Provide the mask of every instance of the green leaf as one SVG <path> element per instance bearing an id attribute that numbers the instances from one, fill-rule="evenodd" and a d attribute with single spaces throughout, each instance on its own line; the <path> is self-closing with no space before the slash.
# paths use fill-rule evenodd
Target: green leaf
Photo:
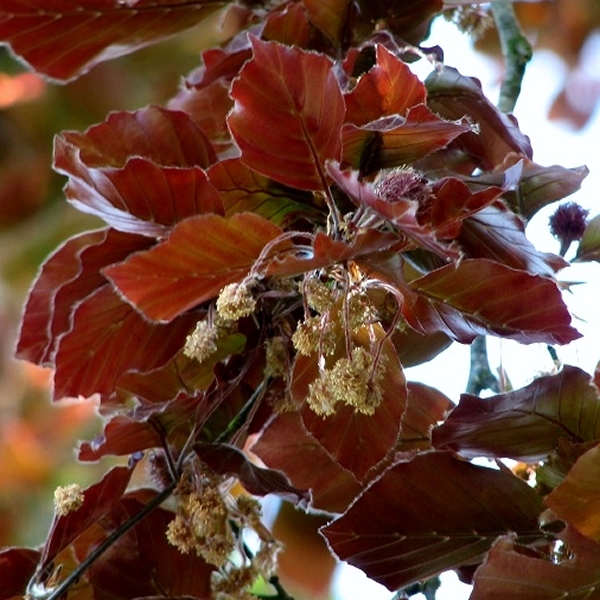
<path id="1" fill-rule="evenodd" d="M 580 261 L 586 261 L 593 260 L 600 263 L 600 215 L 597 215 L 588 222 L 582 238 L 579 244 L 575 260 Z"/>

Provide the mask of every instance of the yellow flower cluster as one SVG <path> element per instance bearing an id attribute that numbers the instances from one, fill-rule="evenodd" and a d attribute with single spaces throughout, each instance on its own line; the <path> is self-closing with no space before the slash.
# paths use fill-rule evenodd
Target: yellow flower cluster
<path id="1" fill-rule="evenodd" d="M 302 355 L 309 356 L 316 352 L 326 355 L 330 355 L 334 353 L 336 348 L 335 334 L 327 321 L 323 321 L 323 317 L 317 316 L 307 318 L 304 322 L 299 322 L 295 331 L 292 337 L 292 342 L 295 349 Z"/>
<path id="2" fill-rule="evenodd" d="M 366 415 L 372 415 L 383 399 L 383 394 L 381 383 L 385 373 L 385 369 L 382 358 L 375 367 L 373 355 L 362 347 L 355 347 L 352 351 L 351 359 L 343 358 L 337 360 L 331 369 L 324 369 L 318 378 L 310 384 L 306 402 L 316 414 L 323 416 L 329 416 L 335 413 L 336 404 L 341 403 L 354 407 L 356 411 Z"/>
<path id="3" fill-rule="evenodd" d="M 83 504 L 85 499 L 83 492 L 78 484 L 72 484 L 65 486 L 59 486 L 54 493 L 54 507 L 55 511 L 58 516 L 64 516 L 79 509 Z"/>
<path id="4" fill-rule="evenodd" d="M 216 305 L 218 316 L 227 321 L 236 321 L 243 317 L 251 315 L 256 310 L 256 301 L 252 295 L 248 285 L 243 283 L 233 283 L 226 286 L 222 289 L 217 299 Z"/>
<path id="5" fill-rule="evenodd" d="M 202 320 L 197 323 L 193 332 L 187 336 L 183 351 L 184 355 L 190 358 L 196 359 L 200 364 L 209 357 L 217 350 L 216 342 L 219 336 L 219 331 L 217 326 L 206 321 Z"/>

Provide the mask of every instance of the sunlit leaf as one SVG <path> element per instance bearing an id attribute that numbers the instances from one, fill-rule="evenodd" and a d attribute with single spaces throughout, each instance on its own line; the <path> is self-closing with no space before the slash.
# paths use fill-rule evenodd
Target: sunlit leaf
<path id="1" fill-rule="evenodd" d="M 341 466 L 331 456 L 306 429 L 298 412 L 290 411 L 279 414 L 270 420 L 251 450 L 255 454 L 269 467 L 283 471 L 295 487 L 310 490 L 310 504 L 311 508 L 334 512 L 342 512 L 363 488 L 351 472 Z"/>
<path id="2" fill-rule="evenodd" d="M 60 338 L 55 360 L 54 397 L 59 398 L 67 396 L 91 395 L 97 393 L 109 395 L 114 392 L 116 383 L 121 374 L 132 369 L 148 371 L 165 364 L 183 345 L 185 338 L 196 323 L 195 315 L 186 315 L 174 321 L 168 326 L 150 323 L 119 298 L 108 284 L 93 293 L 75 307 L 72 316 L 72 328 Z"/>
<path id="3" fill-rule="evenodd" d="M 538 529 L 538 516 L 543 509 L 541 499 L 533 489 L 520 479 L 505 472 L 481 467 L 453 458 L 450 454 L 436 452 L 418 455 L 411 461 L 397 463 L 384 472 L 351 506 L 346 513 L 321 530 L 338 557 L 363 570 L 369 577 L 393 590 L 432 576 L 450 568 L 479 561 L 500 534 L 511 531 L 531 539 L 541 538 L 543 534 Z"/>
<path id="4" fill-rule="evenodd" d="M 532 151 L 529 140 L 518 128 L 515 118 L 501 113 L 483 94 L 480 82 L 474 78 L 463 76 L 454 68 L 446 66 L 442 69 L 433 71 L 425 82 L 428 94 L 428 105 L 434 112 L 447 119 L 459 119 L 466 115 L 477 125 L 479 131 L 466 133 L 458 141 L 473 156 L 480 160 L 480 166 L 485 170 L 490 170 L 502 163 L 509 152 L 516 152 L 531 159 Z"/>
<path id="5" fill-rule="evenodd" d="M 279 471 L 259 467 L 251 463 L 245 455 L 237 448 L 224 444 L 195 444 L 194 450 L 202 462 L 206 464 L 208 468 L 218 474 L 236 476 L 247 491 L 252 494 L 262 496 L 272 493 L 292 501 L 296 504 L 307 501 L 308 495 L 306 491 L 300 490 L 292 486 L 284 474 Z"/>
<path id="6" fill-rule="evenodd" d="M 83 133 L 71 131 L 64 132 L 56 138 L 54 152 L 54 166 L 61 174 L 78 176 L 82 164 L 89 168 L 111 167 L 120 169 L 131 157 L 143 157 L 163 167 L 198 167 L 205 168 L 217 159 L 214 151 L 204 133 L 187 113 L 149 106 L 133 112 L 119 112 L 111 113 L 104 122 L 91 127 Z"/>
<path id="7" fill-rule="evenodd" d="M 132 475 L 132 469 L 125 467 L 114 467 L 97 483 L 83 491 L 84 501 L 81 507 L 62 516 L 55 517 L 43 550 L 41 565 L 45 566 L 51 563 L 58 554 L 70 544 L 78 536 L 102 517 L 113 509 L 123 495 Z"/>
<path id="8" fill-rule="evenodd" d="M 426 93 L 423 83 L 413 74 L 408 65 L 396 57 L 382 45 L 376 45 L 376 65 L 361 77 L 352 91 L 345 96 L 347 111 L 346 120 L 354 125 L 361 126 L 386 116 L 397 115 L 404 116 L 414 106 L 425 103 Z"/>
<path id="9" fill-rule="evenodd" d="M 215 214 L 208 214 L 186 219 L 174 227 L 166 240 L 148 250 L 134 254 L 123 262 L 105 269 L 104 273 L 127 300 L 151 320 L 167 322 L 205 301 L 216 297 L 224 286 L 242 279 L 246 276 L 266 245 L 281 234 L 281 229 L 266 219 L 251 213 L 238 213 L 227 219 Z"/>
<path id="10" fill-rule="evenodd" d="M 253 58 L 245 64 L 231 89 L 231 94 L 235 101 L 234 107 L 228 118 L 228 123 L 234 137 L 241 150 L 243 161 L 253 169 L 283 184 L 307 190 L 323 190 L 326 185 L 324 166 L 326 160 L 340 158 L 341 144 L 341 131 L 345 109 L 342 95 L 330 61 L 326 56 L 286 47 L 274 42 L 263 42 L 252 38 Z"/>
<path id="11" fill-rule="evenodd" d="M 574 442 L 586 442 L 600 438 L 600 393 L 592 383 L 589 375 L 576 367 L 565 366 L 561 372 L 555 375 L 540 377 L 522 389 L 484 399 L 465 394 L 443 424 L 433 431 L 433 442 L 438 449 L 451 448 L 467 458 L 484 457 L 492 458 L 507 457 L 527 462 L 543 460 L 556 448 L 561 437 L 567 437 Z"/>
<path id="12" fill-rule="evenodd" d="M 581 261 L 585 261 L 592 260 L 600 262 L 600 214 L 591 219 L 587 225 L 583 236 L 579 244 L 577 251 L 576 260 Z"/>
<path id="13" fill-rule="evenodd" d="M 142 0 L 135 2 L 115 2 L 111 0 L 82 0 L 66 3 L 60 0 L 45 0 L 43 7 L 25 0 L 7 0 L 3 5 L 2 17 L 0 21 L 0 39 L 10 44 L 14 52 L 21 57 L 36 70 L 54 79 L 66 81 L 81 75 L 100 62 L 126 54 L 184 30 L 198 23 L 223 6 L 225 2 L 198 0 L 191 2 L 176 2 L 172 0 Z"/>
<path id="14" fill-rule="evenodd" d="M 121 168 L 90 169 L 82 165 L 78 176 L 71 178 L 65 190 L 68 199 L 79 210 L 100 217 L 117 230 L 155 237 L 165 236 L 171 227 L 185 218 L 207 213 L 224 214 L 222 197 L 208 180 L 205 171 L 199 168 L 183 168 L 163 167 L 146 159 L 132 158 Z"/>
<path id="15" fill-rule="evenodd" d="M 556 514 L 559 518 L 568 522 L 584 535 L 598 542 L 600 541 L 600 446 L 595 446 L 580 457 L 573 466 L 562 483 L 545 498 L 545 502 Z"/>

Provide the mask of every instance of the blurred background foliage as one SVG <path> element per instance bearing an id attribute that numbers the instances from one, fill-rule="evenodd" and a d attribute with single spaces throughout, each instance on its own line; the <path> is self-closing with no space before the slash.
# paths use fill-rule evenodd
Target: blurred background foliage
<path id="1" fill-rule="evenodd" d="M 70 399 L 56 404 L 50 402 L 51 373 L 12 358 L 23 302 L 40 263 L 61 241 L 77 232 L 102 224 L 74 209 L 65 201 L 61 190 L 65 180 L 51 171 L 53 135 L 63 130 L 84 130 L 114 110 L 132 110 L 148 104 L 164 104 L 179 88 L 183 76 L 198 65 L 200 51 L 227 38 L 227 31 L 220 28 L 216 20 L 164 42 L 94 68 L 90 73 L 64 87 L 43 81 L 12 58 L 6 48 L 0 47 L 0 250 L 0 508 L 0 547 L 14 545 L 35 545 L 42 542 L 50 522 L 54 487 L 75 481 L 84 486 L 97 480 L 105 468 L 76 464 L 73 453 L 79 439 L 92 439 L 100 430 L 93 399 Z M 590 44 L 600 44 L 600 2 L 596 0 L 558 0 L 517 4 L 517 14 L 535 49 L 545 48 L 559 54 L 565 65 L 563 88 L 553 102 L 548 118 L 561 120 L 574 129 L 584 128 L 596 108 L 600 97 L 600 71 L 588 61 Z M 287 538 L 289 549 L 282 559 L 282 567 L 293 578 L 293 569 L 312 555 L 322 574 L 315 581 L 315 589 L 303 591 L 314 598 L 326 596 L 334 564 L 325 560 L 322 541 L 309 550 L 309 544 L 316 544 L 318 523 L 306 524 L 307 515 L 281 512 L 275 525 L 279 537 Z M 474 44 L 476 50 L 501 59 L 495 30 L 489 29 Z M 302 553 L 302 562 L 298 561 L 296 553 Z"/>

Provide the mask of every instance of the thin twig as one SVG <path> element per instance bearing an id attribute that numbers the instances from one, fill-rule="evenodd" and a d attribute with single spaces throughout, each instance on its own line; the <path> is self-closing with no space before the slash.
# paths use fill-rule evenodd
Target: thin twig
<path id="1" fill-rule="evenodd" d="M 471 358 L 469 378 L 466 388 L 466 393 L 474 395 L 479 395 L 482 390 L 489 389 L 499 394 L 500 389 L 498 380 L 491 370 L 488 359 L 487 353 L 486 336 L 478 336 L 472 343 L 470 349 L 470 354 Z"/>
<path id="2" fill-rule="evenodd" d="M 499 36 L 503 55 L 505 60 L 505 76 L 501 86 L 498 108 L 503 112 L 507 113 L 513 111 L 521 89 L 521 85 L 527 64 L 532 58 L 532 47 L 521 31 L 511 1 L 507 0 L 497 0 L 491 3 L 491 7 Z"/>

